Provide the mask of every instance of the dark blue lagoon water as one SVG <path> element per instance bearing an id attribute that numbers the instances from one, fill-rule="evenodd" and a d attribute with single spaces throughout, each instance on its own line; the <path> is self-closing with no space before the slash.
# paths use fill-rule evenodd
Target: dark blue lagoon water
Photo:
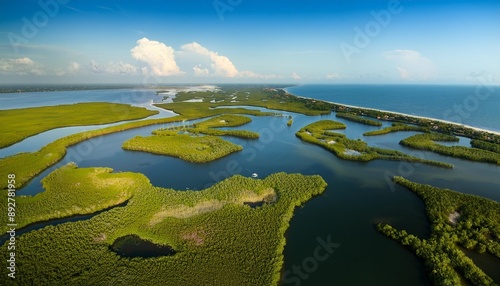
<path id="1" fill-rule="evenodd" d="M 396 112 L 439 119 L 495 131 L 500 131 L 500 86 L 487 86 L 480 84 L 473 86 L 458 85 L 454 86 L 428 85 L 304 85 L 287 88 L 288 92 L 296 95 L 344 104 Z"/>
<path id="2" fill-rule="evenodd" d="M 257 141 L 226 137 L 225 139 L 243 146 L 244 150 L 207 164 L 192 164 L 176 158 L 139 152 L 124 151 L 121 147 L 124 141 L 137 135 L 146 136 L 156 129 L 173 125 L 159 125 L 130 130 L 84 141 L 69 148 L 66 156 L 61 162 L 45 171 L 20 190 L 18 194 L 33 195 L 44 190 L 39 182 L 54 169 L 73 160 L 81 167 L 111 167 L 116 172 L 131 171 L 145 174 L 153 185 L 181 190 L 190 189 L 200 190 L 235 174 L 246 176 L 257 173 L 260 178 L 276 172 L 283 172 L 321 175 L 328 184 L 325 193 L 306 203 L 304 207 L 297 209 L 287 233 L 287 242 L 284 252 L 285 257 L 283 285 L 430 285 L 423 263 L 409 251 L 376 231 L 375 223 L 385 222 L 421 237 L 429 236 L 429 227 L 422 201 L 414 194 L 389 182 L 388 177 L 394 175 L 403 175 L 411 180 L 456 190 L 460 192 L 480 195 L 500 202 L 500 167 L 490 164 L 476 163 L 443 156 L 428 152 L 417 152 L 398 144 L 399 140 L 416 133 L 412 132 L 401 132 L 382 136 L 364 137 L 363 133 L 377 128 L 336 118 L 335 114 L 313 117 L 284 112 L 295 119 L 291 128 L 286 125 L 287 117 L 251 117 L 253 122 L 239 128 L 259 132 L 261 136 Z M 364 163 L 341 160 L 320 147 L 300 141 L 295 134 L 301 127 L 321 119 L 330 119 L 344 122 L 348 127 L 343 133 L 350 138 L 361 138 L 373 146 L 395 149 L 429 159 L 452 163 L 456 167 L 451 170 L 425 165 L 386 161 L 375 161 Z M 330 241 L 338 245 L 325 260 L 315 263 L 311 262 L 315 249 L 321 245 L 320 241 Z M 301 277 L 293 273 L 293 268 L 307 266 L 307 274 Z M 467 139 L 461 138 L 460 144 L 467 144 Z M 485 262 L 496 267 L 490 260 Z"/>

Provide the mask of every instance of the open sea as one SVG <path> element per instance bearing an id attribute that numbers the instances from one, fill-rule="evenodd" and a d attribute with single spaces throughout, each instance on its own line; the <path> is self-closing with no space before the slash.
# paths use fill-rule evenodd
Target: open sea
<path id="1" fill-rule="evenodd" d="M 294 87 L 286 88 L 288 92 L 295 95 L 343 104 L 384 110 L 445 120 L 493 131 L 500 131 L 500 86 L 485 86 L 480 84 L 476 86 L 451 85 L 302 85 Z"/>

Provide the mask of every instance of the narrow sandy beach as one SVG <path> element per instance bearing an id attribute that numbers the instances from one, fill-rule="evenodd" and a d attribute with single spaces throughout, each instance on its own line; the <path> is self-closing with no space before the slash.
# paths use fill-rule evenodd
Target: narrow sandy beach
<path id="1" fill-rule="evenodd" d="M 472 126 L 444 120 L 440 119 L 414 115 L 411 115 L 403 113 L 378 109 L 362 107 L 344 104 L 330 101 L 320 100 L 313 98 L 306 97 L 297 95 L 289 93 L 299 98 L 314 100 L 321 101 L 346 107 L 350 108 L 354 108 L 366 110 L 385 112 L 389 114 L 399 115 L 404 116 L 411 118 L 431 120 L 454 125 L 457 126 L 466 128 L 477 131 L 498 135 L 500 136 L 500 131 L 494 131 L 476 127 Z"/>

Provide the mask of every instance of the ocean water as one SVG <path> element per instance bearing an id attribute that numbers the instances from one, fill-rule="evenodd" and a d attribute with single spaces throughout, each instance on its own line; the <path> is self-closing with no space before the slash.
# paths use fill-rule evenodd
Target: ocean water
<path id="1" fill-rule="evenodd" d="M 493 131 L 500 131 L 500 86 L 485 86 L 480 84 L 476 86 L 451 85 L 304 85 L 286 88 L 288 92 L 295 95 L 344 104 L 396 112 L 445 120 Z"/>

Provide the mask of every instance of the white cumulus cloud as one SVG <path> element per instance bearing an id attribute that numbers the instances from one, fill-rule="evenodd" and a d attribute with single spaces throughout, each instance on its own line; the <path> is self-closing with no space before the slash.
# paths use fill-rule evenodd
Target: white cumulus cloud
<path id="1" fill-rule="evenodd" d="M 44 70 L 42 66 L 34 61 L 27 57 L 22 58 L 6 59 L 0 58 L 0 73 L 4 74 L 27 75 L 40 75 L 44 74 Z"/>
<path id="2" fill-rule="evenodd" d="M 295 72 L 293 72 L 291 76 L 291 78 L 292 78 L 296 80 L 300 80 L 302 78 Z"/>
<path id="3" fill-rule="evenodd" d="M 211 51 L 206 48 L 195 42 L 191 42 L 193 43 L 186 44 L 181 47 L 181 50 L 185 52 L 189 52 L 208 57 L 210 59 L 212 71 L 215 76 L 226 77 L 234 77 L 238 75 L 238 71 L 230 59 L 225 56 L 219 55 L 217 52 Z"/>
<path id="4" fill-rule="evenodd" d="M 206 68 L 204 68 L 200 65 L 196 65 L 198 66 L 194 66 L 193 69 L 195 76 L 208 76 L 210 75 L 210 71 Z"/>
<path id="5" fill-rule="evenodd" d="M 152 74 L 159 76 L 168 76 L 181 74 L 183 73 L 177 65 L 173 48 L 162 43 L 157 41 L 153 41 L 146 38 L 143 38 L 137 41 L 137 46 L 131 49 L 131 54 L 133 58 L 144 63 L 148 64 Z M 144 72 L 144 69 L 141 70 Z"/>
<path id="6" fill-rule="evenodd" d="M 394 50 L 383 53 L 383 55 L 386 59 L 395 63 L 395 68 L 398 73 L 402 79 L 415 80 L 422 80 L 431 79 L 436 76 L 436 68 L 434 63 L 429 59 L 421 54 L 420 52 L 412 50 Z"/>
<path id="7" fill-rule="evenodd" d="M 80 64 L 76 62 L 70 62 L 69 67 L 68 65 L 67 70 L 71 73 L 77 72 L 80 68 Z"/>

